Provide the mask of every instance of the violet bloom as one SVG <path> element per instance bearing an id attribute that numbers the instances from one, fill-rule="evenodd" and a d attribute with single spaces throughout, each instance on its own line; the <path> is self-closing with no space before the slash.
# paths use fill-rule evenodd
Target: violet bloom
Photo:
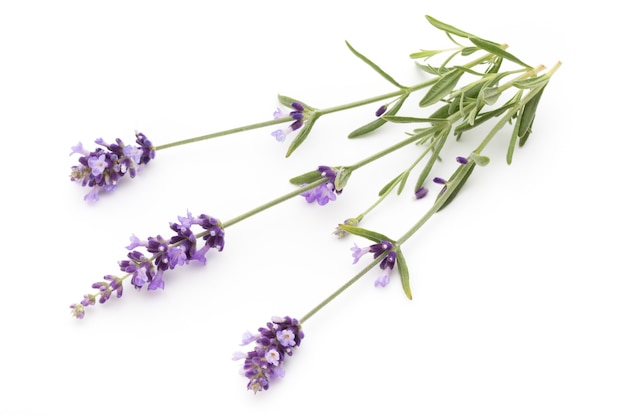
<path id="1" fill-rule="evenodd" d="M 83 301 L 71 305 L 73 315 L 77 318 L 83 318 L 85 307 L 95 304 L 96 300 L 100 303 L 105 303 L 114 293 L 118 299 L 123 293 L 123 281 L 130 277 L 130 282 L 137 290 L 147 286 L 148 290 L 164 289 L 165 285 L 164 276 L 165 272 L 195 261 L 206 264 L 206 254 L 212 247 L 220 251 L 224 248 L 224 231 L 220 221 L 205 214 L 196 217 L 188 213 L 186 217 L 179 217 L 180 223 L 170 223 L 170 229 L 176 233 L 167 240 L 160 235 L 143 240 L 133 235 L 130 239 L 132 243 L 126 247 L 129 251 L 126 259 L 119 262 L 120 269 L 125 275 L 121 278 L 110 275 L 105 276 L 103 281 L 96 282 L 91 286 L 98 291 L 93 294 L 85 295 Z M 205 230 L 195 235 L 192 230 L 193 225 Z M 201 235 L 205 243 L 198 249 L 198 239 Z"/>
<path id="2" fill-rule="evenodd" d="M 79 182 L 83 186 L 87 186 L 92 189 L 83 197 L 87 201 L 98 201 L 100 191 L 110 192 L 115 189 L 121 177 L 128 173 L 131 178 L 135 177 L 140 166 L 148 164 L 155 156 L 155 148 L 143 133 L 135 132 L 137 146 L 125 145 L 119 138 L 112 144 L 108 144 L 102 139 L 98 139 L 94 142 L 101 147 L 93 151 L 87 151 L 80 142 L 72 148 L 70 155 L 77 153 L 81 155 L 78 160 L 79 164 L 72 167 L 70 178 L 72 181 Z"/>
<path id="3" fill-rule="evenodd" d="M 375 282 L 375 287 L 385 287 L 389 283 L 390 279 L 390 274 L 395 265 L 396 259 L 396 252 L 390 251 L 384 259 L 380 262 L 380 268 L 383 269 L 383 273 Z"/>
<path id="4" fill-rule="evenodd" d="M 287 135 L 301 128 L 304 124 L 305 118 L 306 120 L 304 106 L 298 102 L 294 102 L 290 105 L 294 110 L 288 113 L 285 113 L 279 108 L 273 113 L 274 119 L 278 119 L 286 117 L 290 117 L 294 120 L 287 128 L 281 129 L 276 130 L 271 133 L 275 138 L 278 142 L 284 142 Z"/>
<path id="5" fill-rule="evenodd" d="M 417 199 L 421 199 L 425 197 L 428 193 L 428 189 L 423 186 L 422 186 L 415 191 L 415 198 Z"/>
<path id="6" fill-rule="evenodd" d="M 259 328 L 258 333 L 254 335 L 249 332 L 244 333 L 242 346 L 253 342 L 257 343 L 253 350 L 246 353 L 238 352 L 233 356 L 233 360 L 245 359 L 241 373 L 249 380 L 247 388 L 255 393 L 269 388 L 270 382 L 276 378 L 284 376 L 285 372 L 283 366 L 286 356 L 291 356 L 295 348 L 299 346 L 304 335 L 297 319 L 287 317 L 273 317 L 271 322 L 268 322 L 266 327 Z"/>
<path id="7" fill-rule="evenodd" d="M 380 242 L 363 248 L 359 247 L 355 244 L 355 246 L 351 248 L 353 257 L 354 259 L 353 264 L 358 262 L 360 258 L 369 253 L 372 253 L 374 259 L 387 252 L 386 256 L 382 260 L 380 264 L 380 268 L 383 269 L 383 273 L 375 282 L 375 287 L 385 287 L 389 282 L 390 278 L 390 274 L 395 265 L 396 259 L 396 252 L 392 250 L 394 245 L 390 242 L 384 240 Z"/>
<path id="8" fill-rule="evenodd" d="M 328 180 L 314 189 L 305 192 L 301 194 L 306 199 L 307 203 L 312 203 L 316 202 L 322 206 L 326 205 L 329 201 L 335 201 L 338 194 L 341 194 L 342 190 L 337 190 L 335 183 L 337 173 L 333 168 L 326 166 L 318 166 L 318 172 L 320 172 L 321 176 L 327 178 Z"/>

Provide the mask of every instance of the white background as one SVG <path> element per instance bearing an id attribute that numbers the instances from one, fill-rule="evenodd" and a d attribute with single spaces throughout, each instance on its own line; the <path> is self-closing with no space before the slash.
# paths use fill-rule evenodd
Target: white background
<path id="1" fill-rule="evenodd" d="M 395 0 L 348 2 L 318 0 L 314 2 L 211 1 L 143 2 L 4 2 L 0 8 L 0 136 L 2 140 L 2 275 L 0 313 L 0 416 L 94 415 L 300 415 L 541 416 L 626 416 L 626 369 L 623 170 L 624 154 L 621 14 L 613 2 L 574 3 L 477 1 L 424 2 Z M 231 359 L 243 332 L 263 325 L 272 315 L 302 316 L 357 272 L 348 248 L 369 243 L 359 238 L 337 240 L 330 234 L 337 223 L 364 210 L 375 198 L 375 193 L 418 155 L 412 148 L 355 173 L 342 197 L 325 207 L 309 206 L 299 197 L 226 229 L 226 250 L 211 254 L 206 267 L 186 266 L 166 275 L 166 290 L 148 293 L 127 288 L 122 298 L 89 308 L 83 322 L 71 318 L 69 307 L 106 274 L 115 274 L 131 233 L 144 237 L 168 233 L 168 223 L 189 210 L 227 220 L 294 189 L 286 180 L 319 165 L 350 164 L 402 138 L 407 126 L 391 126 L 361 141 L 346 140 L 347 132 L 371 119 L 377 105 L 322 117 L 306 144 L 286 160 L 285 147 L 270 136 L 270 128 L 163 151 L 135 180 L 124 179 L 116 191 L 90 206 L 81 197 L 88 191 L 69 181 L 71 147 L 80 141 L 91 150 L 95 138 L 132 140 L 135 129 L 144 132 L 156 145 L 271 118 L 280 92 L 322 108 L 385 93 L 394 89 L 347 50 L 344 39 L 407 85 L 424 79 L 407 55 L 418 50 L 449 47 L 448 39 L 424 20 L 426 14 L 488 39 L 510 44 L 509 50 L 531 64 L 563 64 L 544 93 L 531 138 L 507 167 L 503 154 L 506 138 L 486 149 L 493 163 L 477 170 L 462 194 L 403 247 L 410 267 L 414 300 L 405 299 L 396 274 L 386 289 L 374 288 L 375 270 L 305 323 L 303 344 L 286 363 L 286 377 L 255 396 Z M 424 201 L 415 201 L 409 193 L 393 196 L 362 225 L 398 238 L 432 202 L 434 192 Z M 454 152 L 434 170 L 435 175 L 449 176 Z M 404 114 L 427 116 L 413 101 Z M 458 144 L 466 152 L 481 138 Z"/>

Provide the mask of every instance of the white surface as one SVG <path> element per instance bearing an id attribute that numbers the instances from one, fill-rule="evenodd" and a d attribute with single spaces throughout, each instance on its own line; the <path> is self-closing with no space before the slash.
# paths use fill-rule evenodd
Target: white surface
<path id="1" fill-rule="evenodd" d="M 1 317 L 0 416 L 94 415 L 328 415 L 517 416 L 625 416 L 626 368 L 624 245 L 623 162 L 623 85 L 618 64 L 622 37 L 616 3 L 601 1 L 585 6 L 533 1 L 506 4 L 498 1 L 422 2 L 393 0 L 350 2 L 99 2 L 13 2 L 0 6 L 2 180 L 3 262 Z M 399 138 L 402 130 L 393 129 L 359 142 L 345 140 L 346 133 L 368 120 L 376 106 L 324 117 L 301 149 L 285 160 L 286 144 L 275 143 L 268 129 L 162 151 L 145 171 L 93 206 L 81 201 L 86 190 L 69 181 L 70 147 L 80 141 L 91 149 L 95 138 L 131 140 L 136 128 L 158 144 L 268 119 L 277 105 L 276 94 L 282 92 L 322 108 L 393 90 L 346 49 L 344 39 L 405 83 L 419 79 L 408 53 L 450 45 L 444 35 L 427 24 L 425 14 L 489 39 L 508 43 L 511 51 L 532 64 L 564 62 L 543 96 L 531 139 L 507 168 L 499 144 L 487 149 L 493 163 L 476 174 L 456 202 L 427 224 L 404 248 L 412 274 L 413 302 L 405 300 L 396 274 L 386 290 L 375 289 L 373 272 L 305 323 L 303 346 L 286 362 L 286 376 L 267 391 L 253 396 L 231 358 L 244 331 L 260 327 L 273 315 L 301 316 L 356 273 L 348 248 L 364 239 L 334 240 L 330 233 L 337 222 L 357 214 L 406 161 L 355 174 L 342 197 L 325 207 L 308 206 L 298 198 L 227 229 L 225 252 L 211 256 L 206 267 L 184 267 L 166 276 L 166 291 L 148 293 L 127 288 L 123 298 L 89 308 L 84 321 L 73 320 L 68 309 L 103 275 L 117 272 L 117 261 L 124 258 L 129 235 L 166 234 L 178 214 L 206 212 L 225 221 L 292 189 L 286 179 L 322 164 L 349 164 Z M 376 211 L 364 226 L 399 237 L 427 206 L 403 194 Z"/>

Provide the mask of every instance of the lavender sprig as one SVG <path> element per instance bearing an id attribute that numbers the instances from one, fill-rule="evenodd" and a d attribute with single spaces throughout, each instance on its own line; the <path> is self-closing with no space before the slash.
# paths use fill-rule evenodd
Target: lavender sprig
<path id="1" fill-rule="evenodd" d="M 155 156 L 155 148 L 143 133 L 135 132 L 137 146 L 125 145 L 121 139 L 117 138 L 113 144 L 106 143 L 101 137 L 94 142 L 100 146 L 93 151 L 87 151 L 80 142 L 72 148 L 70 156 L 76 153 L 80 154 L 78 165 L 72 166 L 71 180 L 91 188 L 90 192 L 85 195 L 84 200 L 94 202 L 98 200 L 100 191 L 111 192 L 116 188 L 120 179 L 127 173 L 131 178 L 135 177 L 140 166 L 148 164 Z"/>
<path id="2" fill-rule="evenodd" d="M 249 332 L 244 332 L 242 346 L 255 342 L 254 349 L 246 353 L 238 352 L 233 355 L 233 360 L 244 360 L 241 372 L 249 381 L 247 387 L 255 393 L 268 389 L 271 381 L 286 374 L 283 365 L 287 356 L 291 356 L 304 337 L 299 321 L 288 316 L 282 317 L 275 316 L 266 326 L 258 329 L 258 333 L 253 335 Z"/>
<path id="3" fill-rule="evenodd" d="M 188 212 L 186 217 L 178 216 L 179 223 L 170 223 L 170 227 L 176 234 L 165 240 L 161 235 L 141 240 L 134 235 L 130 237 L 131 242 L 126 248 L 131 251 L 127 254 L 128 259 L 119 261 L 120 270 L 126 274 L 121 277 L 106 275 L 103 281 L 96 282 L 91 286 L 98 292 L 85 295 L 80 303 L 70 305 L 74 317 L 81 319 L 85 317 L 85 307 L 92 305 L 97 301 L 101 304 L 105 303 L 114 292 L 118 299 L 123 295 L 123 282 L 129 278 L 132 285 L 138 290 L 146 286 L 148 290 L 164 289 L 165 284 L 163 277 L 165 272 L 194 261 L 206 265 L 206 253 L 213 248 L 222 251 L 224 247 L 224 229 L 219 220 L 204 214 L 197 217 Z M 195 225 L 205 230 L 196 235 L 191 231 Z M 198 241 L 199 237 L 206 242 L 199 248 Z M 144 252 L 136 249 L 143 248 Z"/>

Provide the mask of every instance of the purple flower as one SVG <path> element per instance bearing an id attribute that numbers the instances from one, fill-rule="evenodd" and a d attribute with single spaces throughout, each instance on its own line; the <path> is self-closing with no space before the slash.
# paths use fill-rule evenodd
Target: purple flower
<path id="1" fill-rule="evenodd" d="M 384 240 L 380 242 L 366 247 L 360 248 L 356 244 L 351 248 L 353 257 L 354 259 L 353 264 L 358 262 L 360 258 L 368 253 L 372 253 L 374 258 L 375 259 L 386 252 L 388 253 L 386 255 L 382 260 L 380 264 L 380 268 L 383 269 L 383 273 L 375 282 L 375 287 L 385 287 L 389 282 L 390 278 L 390 274 L 395 265 L 397 255 L 395 251 L 392 251 L 394 245 L 390 242 Z"/>
<path id="2" fill-rule="evenodd" d="M 129 251 L 126 259 L 118 262 L 120 269 L 125 275 L 120 278 L 110 275 L 105 276 L 103 281 L 96 282 L 91 286 L 98 292 L 85 295 L 81 303 L 71 305 L 73 315 L 77 318 L 84 318 L 84 307 L 95 304 L 96 300 L 100 303 L 105 303 L 114 293 L 118 299 L 123 293 L 123 281 L 130 278 L 130 282 L 137 290 L 147 286 L 148 290 L 164 289 L 165 283 L 163 278 L 166 271 L 196 261 L 206 264 L 206 254 L 212 247 L 221 251 L 224 246 L 224 231 L 220 221 L 205 214 L 195 217 L 189 211 L 186 217 L 178 217 L 180 223 L 170 223 L 170 229 L 176 233 L 167 240 L 160 235 L 143 240 L 133 235 L 130 239 L 132 243 L 126 247 Z M 195 225 L 205 230 L 196 235 L 190 230 Z M 201 235 L 206 243 L 198 248 L 198 239 Z"/>
<path id="3" fill-rule="evenodd" d="M 468 159 L 462 156 L 458 156 L 457 158 L 456 156 L 456 161 L 460 164 L 464 165 L 468 163 Z"/>
<path id="4" fill-rule="evenodd" d="M 131 178 L 135 177 L 140 165 L 145 165 L 155 158 L 155 148 L 143 133 L 135 132 L 137 146 L 126 145 L 118 138 L 113 144 L 109 144 L 100 138 L 94 142 L 101 147 L 91 152 L 87 151 L 80 142 L 72 147 L 70 155 L 76 153 L 81 155 L 78 160 L 79 164 L 71 168 L 70 180 L 92 188 L 83 198 L 87 201 L 98 201 L 100 191 L 110 192 L 115 189 L 121 177 L 128 173 Z"/>
<path id="5" fill-rule="evenodd" d="M 335 180 L 337 176 L 337 172 L 333 168 L 326 166 L 319 166 L 317 169 L 321 176 L 328 179 L 326 182 L 311 190 L 305 192 L 301 194 L 305 199 L 309 203 L 317 202 L 319 205 L 324 206 L 330 201 L 335 201 L 337 194 L 340 194 L 342 190 L 337 190 L 335 184 Z"/>
<path id="6" fill-rule="evenodd" d="M 415 191 L 415 195 L 416 199 L 421 199 L 425 197 L 428 193 L 428 189 L 422 186 Z"/>
<path id="7" fill-rule="evenodd" d="M 376 114 L 375 112 L 376 117 L 380 117 L 381 116 L 387 111 L 387 106 L 385 105 L 383 105 L 377 109 Z"/>
<path id="8" fill-rule="evenodd" d="M 257 334 L 253 335 L 248 332 L 244 333 L 242 346 L 254 342 L 256 343 L 254 349 L 246 353 L 238 352 L 233 355 L 233 360 L 245 359 L 241 373 L 249 380 L 247 388 L 255 392 L 269 389 L 270 381 L 278 377 L 283 377 L 285 373 L 283 365 L 286 356 L 291 356 L 295 348 L 299 346 L 304 335 L 298 320 L 287 317 L 273 317 L 271 322 L 268 322 L 266 327 L 259 328 Z"/>
<path id="9" fill-rule="evenodd" d="M 389 283 L 390 279 L 390 274 L 395 265 L 396 259 L 396 252 L 390 251 L 380 264 L 380 268 L 383 269 L 383 273 L 375 282 L 375 287 L 385 287 Z"/>
<path id="10" fill-rule="evenodd" d="M 304 106 L 298 102 L 293 102 L 291 105 L 293 111 L 285 114 L 279 107 L 273 114 L 274 119 L 278 119 L 286 117 L 290 117 L 294 120 L 287 128 L 281 129 L 276 130 L 271 133 L 275 138 L 278 142 L 284 142 L 287 135 L 301 128 L 304 124 L 305 119 L 306 119 Z"/>

